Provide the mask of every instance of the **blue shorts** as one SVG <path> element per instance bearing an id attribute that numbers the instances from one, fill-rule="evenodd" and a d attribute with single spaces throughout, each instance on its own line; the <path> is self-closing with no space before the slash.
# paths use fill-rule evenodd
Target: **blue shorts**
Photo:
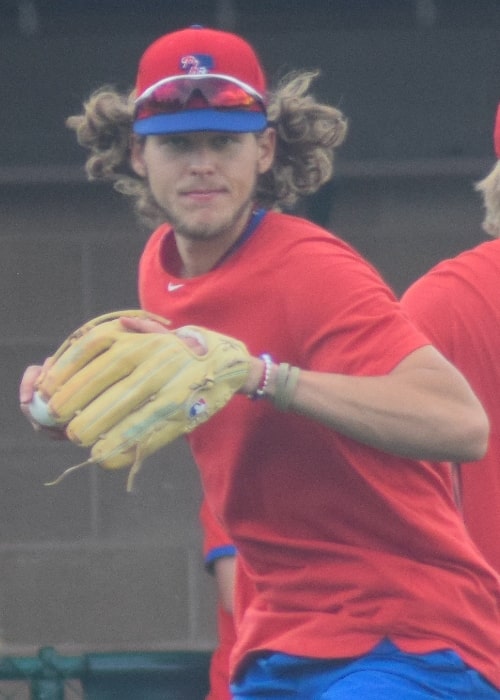
<path id="1" fill-rule="evenodd" d="M 500 700 L 500 690 L 495 688 L 478 673 L 466 665 L 454 651 L 441 651 L 420 655 L 401 652 L 394 644 L 386 640 L 377 645 L 368 655 L 351 660 L 336 661 L 295 657 L 279 653 L 270 653 L 257 657 L 242 676 L 231 687 L 234 700 L 271 700 L 275 698 L 282 700 L 400 700 Z"/>

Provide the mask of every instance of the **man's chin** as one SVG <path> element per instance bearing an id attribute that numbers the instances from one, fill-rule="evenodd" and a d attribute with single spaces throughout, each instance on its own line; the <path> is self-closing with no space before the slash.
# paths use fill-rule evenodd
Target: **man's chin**
<path id="1" fill-rule="evenodd" d="M 177 234 L 189 240 L 206 240 L 216 238 L 226 234 L 229 228 L 227 225 L 215 224 L 210 225 L 204 222 L 197 225 L 191 225 L 181 224 L 173 227 Z"/>

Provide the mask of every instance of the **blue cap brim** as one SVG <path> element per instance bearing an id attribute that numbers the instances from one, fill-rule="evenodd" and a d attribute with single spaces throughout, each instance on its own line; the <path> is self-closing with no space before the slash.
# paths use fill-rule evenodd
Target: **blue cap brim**
<path id="1" fill-rule="evenodd" d="M 135 121 L 133 125 L 133 132 L 142 135 L 147 135 L 201 131 L 255 132 L 259 132 L 266 128 L 267 124 L 266 116 L 261 112 L 236 111 L 224 111 L 213 109 L 184 110 L 173 114 L 159 114 Z"/>

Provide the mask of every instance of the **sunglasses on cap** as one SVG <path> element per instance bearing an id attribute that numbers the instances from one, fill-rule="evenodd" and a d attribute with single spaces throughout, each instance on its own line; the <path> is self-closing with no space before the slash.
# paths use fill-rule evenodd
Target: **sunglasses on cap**
<path id="1" fill-rule="evenodd" d="M 207 108 L 252 111 L 265 113 L 264 98 L 249 86 L 234 79 L 212 75 L 194 75 L 187 77 L 174 77 L 157 83 L 146 90 L 135 102 L 135 119 L 139 120 L 160 114 L 172 114 L 187 109 L 200 109 Z"/>

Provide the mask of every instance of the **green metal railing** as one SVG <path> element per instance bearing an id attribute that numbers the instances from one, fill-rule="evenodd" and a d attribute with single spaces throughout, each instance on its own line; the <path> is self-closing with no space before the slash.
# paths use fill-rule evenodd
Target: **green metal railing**
<path id="1" fill-rule="evenodd" d="M 0 657 L 0 687 L 2 681 L 24 681 L 24 690 L 22 694 L 18 691 L 0 690 L 0 699 L 61 700 L 68 698 L 81 698 L 87 700 L 203 700 L 208 690 L 208 673 L 210 653 L 185 651 L 159 652 L 92 653 L 79 656 L 65 656 L 58 654 L 51 646 L 40 649 L 37 657 Z"/>

